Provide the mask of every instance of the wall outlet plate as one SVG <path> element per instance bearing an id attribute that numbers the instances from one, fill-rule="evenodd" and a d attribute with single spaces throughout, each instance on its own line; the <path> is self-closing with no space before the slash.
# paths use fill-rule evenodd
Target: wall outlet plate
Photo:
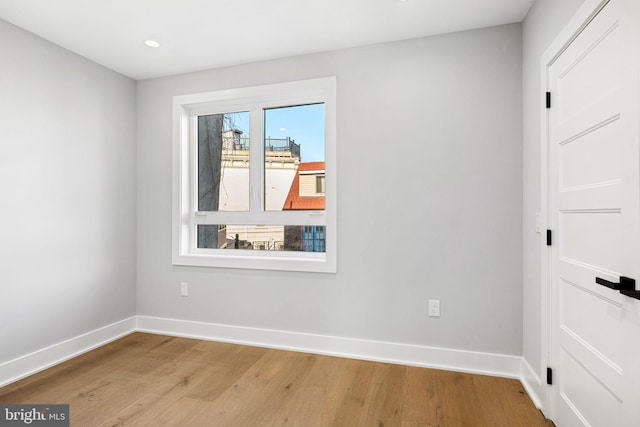
<path id="1" fill-rule="evenodd" d="M 440 317 L 440 300 L 429 300 L 429 316 L 432 317 Z"/>

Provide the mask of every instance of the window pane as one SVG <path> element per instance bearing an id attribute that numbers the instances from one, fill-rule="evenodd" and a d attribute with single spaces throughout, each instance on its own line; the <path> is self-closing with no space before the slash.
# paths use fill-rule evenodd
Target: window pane
<path id="1" fill-rule="evenodd" d="M 198 116 L 198 211 L 249 211 L 249 188 L 249 112 L 237 112 L 233 113 Z"/>
<path id="2" fill-rule="evenodd" d="M 304 252 L 325 252 L 325 226 L 317 226 L 289 225 L 284 226 L 262 225 L 230 225 L 226 226 L 216 225 L 197 225 L 198 248 L 213 248 L 247 250 L 291 251 Z"/>
<path id="3" fill-rule="evenodd" d="M 226 244 L 226 235 L 227 233 L 226 226 L 222 225 L 197 225 L 197 248 L 223 248 Z"/>
<path id="4" fill-rule="evenodd" d="M 265 207 L 267 211 L 296 210 L 324 210 L 324 181 L 320 187 L 317 180 L 324 180 L 325 170 L 324 104 L 315 104 L 268 109 L 264 110 L 265 148 Z"/>

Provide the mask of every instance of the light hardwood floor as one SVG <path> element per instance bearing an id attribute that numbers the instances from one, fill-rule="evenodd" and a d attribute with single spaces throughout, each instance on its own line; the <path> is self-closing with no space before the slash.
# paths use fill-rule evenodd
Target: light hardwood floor
<path id="1" fill-rule="evenodd" d="M 519 382 L 515 380 L 261 348 L 140 333 L 134 333 L 117 341 L 0 389 L 0 403 L 70 403 L 71 426 L 85 427 L 100 426 L 253 426 L 397 426 L 406 427 L 429 426 L 453 427 L 457 426 L 530 427 L 551 425 L 534 406 Z"/>

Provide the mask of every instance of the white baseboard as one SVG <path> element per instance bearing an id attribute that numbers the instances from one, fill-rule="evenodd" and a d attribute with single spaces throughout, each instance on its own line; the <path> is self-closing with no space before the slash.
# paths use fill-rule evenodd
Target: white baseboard
<path id="1" fill-rule="evenodd" d="M 265 329 L 144 316 L 134 316 L 79 336 L 0 364 L 0 387 L 11 383 L 89 351 L 136 331 L 279 349 L 382 362 L 519 379 L 537 407 L 541 408 L 541 382 L 535 372 L 522 357 L 508 355 L 369 340 Z"/>
<path id="2" fill-rule="evenodd" d="M 339 337 L 275 330 L 244 327 L 144 316 L 137 316 L 138 331 L 167 335 L 264 347 L 358 359 L 479 374 L 520 379 L 522 372 L 522 358 L 518 356 L 503 355 L 424 346 Z"/>
<path id="3" fill-rule="evenodd" d="M 67 340 L 0 364 L 0 387 L 1 387 L 58 364 L 129 334 L 135 331 L 136 319 L 134 316 Z"/>
<path id="4" fill-rule="evenodd" d="M 540 377 L 524 358 L 522 358 L 522 372 L 520 380 L 531 399 L 536 407 L 541 410 L 543 409 L 542 400 L 542 382 Z"/>

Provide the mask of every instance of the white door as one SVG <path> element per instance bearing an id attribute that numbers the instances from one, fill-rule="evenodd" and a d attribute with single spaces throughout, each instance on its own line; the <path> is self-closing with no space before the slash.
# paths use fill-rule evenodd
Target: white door
<path id="1" fill-rule="evenodd" d="M 551 94 L 549 114 L 550 228 L 553 232 L 551 251 L 551 355 L 554 383 L 551 387 L 550 415 L 558 427 L 577 426 L 609 427 L 640 426 L 640 301 L 597 283 L 619 283 L 620 276 L 636 279 L 635 289 L 640 289 L 640 127 L 639 88 L 640 0 L 611 0 L 595 17 L 548 69 L 548 82 Z"/>

